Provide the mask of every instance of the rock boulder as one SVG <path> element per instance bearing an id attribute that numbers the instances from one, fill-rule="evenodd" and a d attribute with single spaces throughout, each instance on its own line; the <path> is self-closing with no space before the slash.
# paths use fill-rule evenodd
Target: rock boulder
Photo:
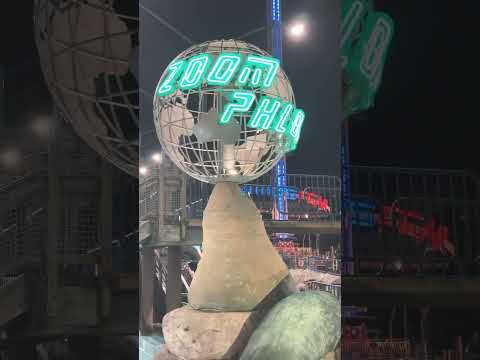
<path id="1" fill-rule="evenodd" d="M 259 311 L 249 312 L 208 312 L 196 310 L 187 306 L 172 311 L 165 316 L 162 323 L 163 333 L 167 347 L 170 353 L 182 359 L 193 360 L 205 360 L 230 359 L 242 352 L 246 345 L 249 338 L 262 319 L 263 313 Z"/>
<path id="2" fill-rule="evenodd" d="M 328 292 L 320 291 L 316 292 L 305 292 L 293 294 L 281 301 L 270 310 L 253 334 L 239 360 L 321 360 L 329 353 L 333 352 L 339 342 L 341 334 L 341 306 L 337 299 Z"/>

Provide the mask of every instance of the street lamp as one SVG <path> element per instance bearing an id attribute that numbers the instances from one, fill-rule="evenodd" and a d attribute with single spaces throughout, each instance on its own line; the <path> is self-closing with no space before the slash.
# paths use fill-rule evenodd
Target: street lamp
<path id="1" fill-rule="evenodd" d="M 147 167 L 143 166 L 142 165 L 139 169 L 139 171 L 140 175 L 144 176 L 147 175 L 148 171 Z"/>
<path id="2" fill-rule="evenodd" d="M 286 32 L 291 38 L 299 40 L 304 39 L 307 34 L 307 25 L 308 25 L 306 21 L 302 20 L 303 21 L 297 21 L 290 25 L 286 25 L 282 24 L 280 25 L 282 32 Z M 272 26 L 262 26 L 245 33 L 238 36 L 235 38 L 240 40 L 246 38 L 263 31 L 270 31 L 272 28 Z M 270 51 L 273 49 L 269 49 Z"/>
<path id="3" fill-rule="evenodd" d="M 154 153 L 151 158 L 152 158 L 153 161 L 158 164 L 159 163 L 162 161 L 162 155 L 159 153 Z"/>
<path id="4" fill-rule="evenodd" d="M 306 31 L 306 27 L 304 22 L 299 22 L 292 24 L 288 29 L 288 34 L 289 32 L 290 36 L 296 39 L 302 39 L 305 37 Z"/>

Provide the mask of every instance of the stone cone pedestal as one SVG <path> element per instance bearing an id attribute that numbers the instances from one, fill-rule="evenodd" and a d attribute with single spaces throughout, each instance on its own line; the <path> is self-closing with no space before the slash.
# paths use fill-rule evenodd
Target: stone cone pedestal
<path id="1" fill-rule="evenodd" d="M 287 267 L 268 237 L 259 211 L 252 200 L 241 192 L 239 186 L 234 183 L 220 183 L 215 186 L 204 213 L 203 222 L 203 253 L 192 282 L 188 297 L 190 305 L 197 310 L 238 311 L 252 311 L 289 273 Z"/>
<path id="2" fill-rule="evenodd" d="M 203 225 L 203 252 L 192 282 L 189 293 L 189 305 L 168 313 L 161 322 L 167 348 L 157 355 L 156 360 L 167 359 L 201 360 L 236 359 L 245 347 L 251 335 L 270 307 L 282 298 L 294 292 L 294 286 L 287 267 L 268 237 L 260 213 L 251 199 L 241 193 L 239 186 L 234 183 L 219 183 L 215 187 L 204 212 Z"/>

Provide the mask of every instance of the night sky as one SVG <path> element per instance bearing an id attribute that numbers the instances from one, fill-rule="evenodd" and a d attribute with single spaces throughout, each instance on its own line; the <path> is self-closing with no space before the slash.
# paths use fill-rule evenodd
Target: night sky
<path id="1" fill-rule="evenodd" d="M 32 16 L 32 7 L 33 1 L 29 0 L 10 2 L 9 4 L 3 3 L 1 11 L 3 29 L 1 33 L 2 39 L 2 49 L 0 53 L 0 63 L 3 68 L 4 74 L 5 107 L 6 112 L 2 130 L 0 137 L 0 150 L 16 146 L 21 142 L 23 147 L 33 145 L 32 141 L 37 138 L 31 132 L 32 119 L 39 114 L 48 114 L 51 110 L 51 99 L 43 78 L 35 45 Z"/>
<path id="2" fill-rule="evenodd" d="M 353 164 L 438 168 L 479 168 L 475 128 L 477 103 L 475 86 L 478 75 L 478 63 L 476 54 L 478 13 L 475 1 L 454 2 L 450 1 L 376 0 L 376 8 L 387 13 L 394 19 L 396 27 L 381 86 L 373 109 L 352 118 L 351 147 Z M 322 173 L 321 150 L 326 143 L 318 140 L 327 132 L 322 127 L 322 113 L 326 110 L 319 105 L 322 96 L 321 91 L 309 91 L 307 70 L 315 66 L 314 59 L 334 61 L 331 53 L 321 50 L 328 35 L 324 33 L 328 14 L 322 11 L 321 1 L 285 1 L 284 14 L 285 23 L 298 14 L 307 14 L 311 25 L 309 43 L 285 43 L 285 68 L 293 84 L 299 105 L 307 109 L 309 118 L 296 154 L 288 160 L 289 172 Z M 25 127 L 29 112 L 47 109 L 49 98 L 41 75 L 33 39 L 31 1 L 23 0 L 4 4 L 3 21 L 2 41 L 1 62 L 6 68 L 7 76 L 8 126 Z M 207 5 L 189 1 L 190 7 L 181 6 L 185 0 L 170 2 L 148 0 L 159 4 L 163 16 L 193 39 L 201 41 L 218 37 L 234 37 L 265 23 L 265 6 L 258 6 L 254 10 L 247 5 L 261 2 L 243 1 L 243 8 L 234 8 L 231 2 L 209 1 Z M 190 45 L 157 24 L 158 31 L 155 41 L 156 46 L 172 57 Z M 264 34 L 247 38 L 263 47 Z M 170 59 L 166 55 L 165 62 L 156 64 L 159 75 Z M 4 130 L 2 138 L 11 130 Z M 148 21 L 157 22 L 142 15 Z M 334 0 L 323 2 L 332 4 Z"/>
<path id="3" fill-rule="evenodd" d="M 386 12 L 394 19 L 396 28 L 386 65 L 382 84 L 379 90 L 374 108 L 352 119 L 351 154 L 352 163 L 357 164 L 434 168 L 480 168 L 475 148 L 476 128 L 475 102 L 473 89 L 478 70 L 473 49 L 478 40 L 478 12 L 478 1 L 408 1 L 379 0 L 375 2 L 377 10 Z"/>

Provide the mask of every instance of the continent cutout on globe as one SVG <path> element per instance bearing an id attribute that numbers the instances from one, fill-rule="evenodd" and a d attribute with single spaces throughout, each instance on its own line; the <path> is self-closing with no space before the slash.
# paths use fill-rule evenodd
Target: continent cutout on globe
<path id="1" fill-rule="evenodd" d="M 241 128 L 239 123 L 234 119 L 229 126 L 223 126 L 218 124 L 219 113 L 215 109 L 211 109 L 206 113 L 200 113 L 198 117 L 198 123 L 194 126 L 193 131 L 199 143 L 204 143 L 215 140 L 221 140 L 225 144 L 235 144 L 240 138 L 240 132 Z"/>

